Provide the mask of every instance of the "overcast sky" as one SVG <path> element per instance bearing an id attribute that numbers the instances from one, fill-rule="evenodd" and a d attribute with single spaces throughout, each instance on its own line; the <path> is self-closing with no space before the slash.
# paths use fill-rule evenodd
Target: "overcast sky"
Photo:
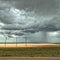
<path id="1" fill-rule="evenodd" d="M 41 40 L 40 36 L 38 36 L 43 34 L 39 32 L 44 31 L 48 32 L 53 31 L 60 31 L 60 0 L 0 0 L 0 32 L 1 34 L 2 30 L 7 30 L 3 32 L 7 34 L 8 34 L 12 35 L 11 34 L 15 35 L 22 36 L 26 34 L 33 34 L 34 37 L 36 37 L 35 33 L 36 34 L 37 34 L 38 39 L 37 37 L 36 39 L 39 40 Z M 30 37 L 32 36 L 29 36 L 31 40 L 35 40 L 35 39 L 35 38 Z M 10 30 L 14 30 L 14 32 L 12 31 Z M 9 30 L 10 33 L 8 33 Z M 47 37 L 43 38 L 44 39 Z M 18 31 L 19 29 L 19 33 Z"/>

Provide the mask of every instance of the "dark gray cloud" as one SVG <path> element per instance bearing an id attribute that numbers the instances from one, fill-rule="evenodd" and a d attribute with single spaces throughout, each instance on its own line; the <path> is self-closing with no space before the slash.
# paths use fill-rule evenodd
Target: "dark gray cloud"
<path id="1" fill-rule="evenodd" d="M 12 30 L 14 31 L 10 30 L 0 30 L 0 35 L 4 35 L 3 36 L 11 38 L 18 37 L 25 35 L 25 33 L 17 30 L 18 31 Z"/>
<path id="2" fill-rule="evenodd" d="M 60 19 L 59 21 L 60 17 L 60 1 L 58 0 L 0 0 L 0 22 L 4 24 L 5 25 L 1 25 L 0 28 L 2 30 L 20 30 L 25 33 L 29 33 L 27 32 L 33 33 L 41 31 L 56 31 L 60 30 Z"/>

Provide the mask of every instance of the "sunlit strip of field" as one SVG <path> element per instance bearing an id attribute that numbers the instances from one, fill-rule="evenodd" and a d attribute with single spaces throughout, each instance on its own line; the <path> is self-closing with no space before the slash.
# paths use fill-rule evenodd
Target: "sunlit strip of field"
<path id="1" fill-rule="evenodd" d="M 19 47 L 17 48 L 22 47 L 60 47 L 60 44 L 51 44 L 45 43 L 41 44 L 43 43 L 39 44 L 35 44 L 37 43 L 33 44 L 32 43 L 30 44 L 0 44 L 0 48 L 4 48 L 5 47 L 10 48 L 11 47 L 12 48 Z"/>

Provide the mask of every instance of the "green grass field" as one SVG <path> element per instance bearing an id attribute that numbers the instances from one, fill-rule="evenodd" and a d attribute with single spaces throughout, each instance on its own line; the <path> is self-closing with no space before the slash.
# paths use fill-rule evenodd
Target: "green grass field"
<path id="1" fill-rule="evenodd" d="M 60 57 L 60 47 L 35 47 L 33 48 L 0 48 L 0 57 L 16 57 L 14 56 L 21 57 L 52 57 L 50 56 L 54 57 L 57 56 L 55 57 Z"/>

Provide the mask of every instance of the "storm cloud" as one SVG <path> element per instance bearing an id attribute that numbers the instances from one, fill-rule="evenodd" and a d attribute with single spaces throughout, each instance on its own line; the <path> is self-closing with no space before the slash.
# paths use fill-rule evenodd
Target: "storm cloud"
<path id="1" fill-rule="evenodd" d="M 60 29 L 60 19 L 59 21 L 60 17 L 60 1 L 58 0 L 0 0 L 0 24 L 1 22 L 0 26 L 0 30 L 11 30 L 9 31 L 14 30 L 19 30 L 25 33 L 31 32 L 32 33 L 38 32 L 41 31 L 59 31 Z"/>

